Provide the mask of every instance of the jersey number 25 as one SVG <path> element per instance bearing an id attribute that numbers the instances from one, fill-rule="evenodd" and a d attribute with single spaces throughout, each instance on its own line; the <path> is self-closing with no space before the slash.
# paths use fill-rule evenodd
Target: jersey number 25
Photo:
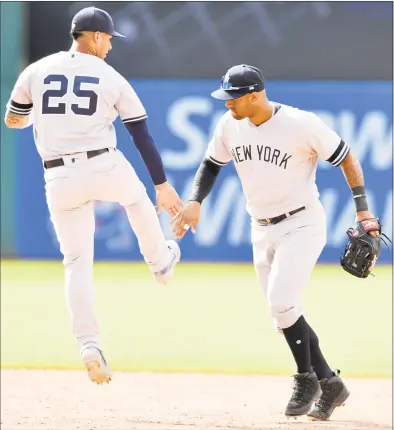
<path id="1" fill-rule="evenodd" d="M 62 98 L 61 97 L 65 96 L 68 90 L 68 80 L 66 76 L 53 74 L 48 76 L 44 79 L 44 84 L 48 85 L 53 82 L 60 82 L 60 89 L 51 89 L 44 92 L 42 102 L 42 114 L 66 114 L 66 103 L 60 103 L 56 106 L 49 106 L 50 97 Z M 89 98 L 89 106 L 86 108 L 81 107 L 77 104 L 71 104 L 71 109 L 74 114 L 79 115 L 91 116 L 96 112 L 98 97 L 94 91 L 90 90 L 82 90 L 80 85 L 84 83 L 95 84 L 99 84 L 99 78 L 87 76 L 75 76 L 73 86 L 73 93 L 80 98 Z"/>

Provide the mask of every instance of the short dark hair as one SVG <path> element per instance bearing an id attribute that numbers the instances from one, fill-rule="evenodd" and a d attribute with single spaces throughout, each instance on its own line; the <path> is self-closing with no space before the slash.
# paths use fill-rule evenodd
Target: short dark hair
<path id="1" fill-rule="evenodd" d="M 70 34 L 73 39 L 76 40 L 83 35 L 82 32 L 76 31 L 72 31 Z"/>

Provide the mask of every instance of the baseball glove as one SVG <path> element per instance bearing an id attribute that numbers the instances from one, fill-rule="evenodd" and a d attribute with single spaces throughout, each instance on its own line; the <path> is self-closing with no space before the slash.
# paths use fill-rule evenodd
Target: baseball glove
<path id="1" fill-rule="evenodd" d="M 371 218 L 357 222 L 357 229 L 349 228 L 346 232 L 349 238 L 349 242 L 346 246 L 344 253 L 340 259 L 341 265 L 345 271 L 359 278 L 366 278 L 371 272 L 380 254 L 381 242 L 382 240 L 389 249 L 390 249 L 389 245 L 384 241 L 383 237 L 384 237 L 391 242 L 387 236 L 381 232 L 382 225 L 380 224 L 379 219 Z M 376 237 L 368 234 L 371 231 L 378 231 L 380 235 Z"/>

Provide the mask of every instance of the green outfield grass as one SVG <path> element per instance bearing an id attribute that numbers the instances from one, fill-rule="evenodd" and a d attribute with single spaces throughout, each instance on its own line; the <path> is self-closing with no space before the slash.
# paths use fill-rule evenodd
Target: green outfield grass
<path id="1" fill-rule="evenodd" d="M 147 371 L 291 374 L 294 370 L 293 360 L 283 337 L 274 330 L 264 299 L 259 290 L 252 265 L 231 264 L 195 264 L 181 263 L 176 270 L 176 276 L 170 286 L 161 286 L 154 283 L 146 265 L 139 263 L 95 263 L 95 281 L 97 309 L 107 358 L 114 371 Z M 352 277 L 337 266 L 317 266 L 305 295 L 305 314 L 318 335 L 323 350 L 331 366 L 341 369 L 345 376 L 392 377 L 392 291 L 390 266 L 378 266 L 375 271 L 376 277 L 363 280 Z M 1 363 L 3 368 L 51 368 L 82 369 L 72 334 L 63 292 L 63 267 L 60 262 L 22 261 L 1 261 Z"/>

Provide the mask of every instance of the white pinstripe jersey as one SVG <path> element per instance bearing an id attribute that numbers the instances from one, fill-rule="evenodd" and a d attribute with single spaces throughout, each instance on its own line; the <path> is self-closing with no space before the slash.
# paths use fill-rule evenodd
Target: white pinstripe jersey
<path id="1" fill-rule="evenodd" d="M 10 111 L 15 113 L 32 115 L 35 142 L 40 156 L 46 160 L 64 155 L 116 146 L 116 136 L 113 124 L 118 114 L 124 123 L 142 120 L 147 117 L 146 111 L 134 90 L 126 80 L 106 62 L 95 56 L 72 51 L 63 51 L 44 58 L 28 66 L 18 78 L 8 104 Z"/>
<path id="2" fill-rule="evenodd" d="M 303 206 L 311 204 L 319 198 L 318 190 L 315 182 L 318 157 L 328 161 L 335 166 L 339 166 L 351 148 L 315 114 L 288 106 L 275 104 L 280 108 L 271 119 L 259 126 L 255 126 L 249 119 L 237 120 L 232 117 L 231 112 L 226 112 L 219 121 L 205 155 L 216 164 L 223 166 L 232 160 L 239 175 L 247 202 L 246 208 L 250 215 L 258 219 L 275 217 Z"/>

